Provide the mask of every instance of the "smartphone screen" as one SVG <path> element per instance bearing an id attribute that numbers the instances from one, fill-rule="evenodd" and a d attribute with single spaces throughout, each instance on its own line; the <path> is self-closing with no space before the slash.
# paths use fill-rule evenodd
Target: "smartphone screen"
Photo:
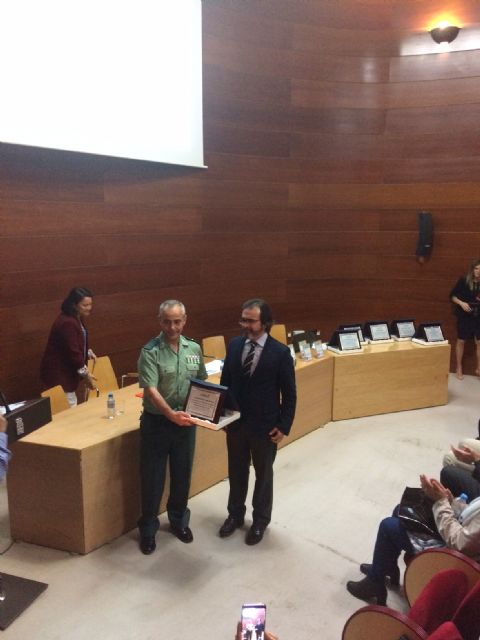
<path id="1" fill-rule="evenodd" d="M 261 603 L 257 603 L 253 604 L 244 604 L 242 607 L 241 617 L 242 627 L 242 636 L 243 640 L 264 640 L 264 636 L 266 615 L 266 605 Z"/>

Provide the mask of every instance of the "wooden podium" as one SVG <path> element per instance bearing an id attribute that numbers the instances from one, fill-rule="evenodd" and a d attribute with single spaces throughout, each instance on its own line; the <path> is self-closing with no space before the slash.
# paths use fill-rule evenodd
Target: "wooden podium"
<path id="1" fill-rule="evenodd" d="M 91 398 L 88 402 L 55 415 L 52 422 L 14 444 L 8 479 L 8 492 L 11 532 L 14 539 L 72 552 L 86 553 L 134 528 L 140 513 L 139 464 L 139 419 L 142 408 L 136 384 L 114 392 L 117 406 L 124 408 L 124 413 L 111 420 L 106 419 L 106 396 Z M 307 362 L 299 361 L 296 370 L 298 399 L 297 414 L 290 436 L 283 441 L 282 446 L 332 420 L 333 357 L 327 353 L 324 358 Z M 198 427 L 190 496 L 194 495 L 228 477 L 225 434 Z M 164 510 L 169 488 L 167 478 L 161 510 Z M 208 378 L 218 383 L 219 375 Z"/>

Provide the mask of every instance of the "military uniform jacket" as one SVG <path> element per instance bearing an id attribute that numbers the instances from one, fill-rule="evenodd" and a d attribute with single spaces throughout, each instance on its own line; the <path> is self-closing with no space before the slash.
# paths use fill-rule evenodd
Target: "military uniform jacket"
<path id="1" fill-rule="evenodd" d="M 139 384 L 140 388 L 155 387 L 173 410 L 182 410 L 188 393 L 191 378 L 206 379 L 207 375 L 200 346 L 201 345 L 190 339 L 180 335 L 178 353 L 174 352 L 165 340 L 163 333 L 150 341 L 142 348 L 138 362 Z M 150 402 L 148 398 L 144 397 L 143 402 L 144 410 L 151 414 L 162 415 L 160 411 Z"/>

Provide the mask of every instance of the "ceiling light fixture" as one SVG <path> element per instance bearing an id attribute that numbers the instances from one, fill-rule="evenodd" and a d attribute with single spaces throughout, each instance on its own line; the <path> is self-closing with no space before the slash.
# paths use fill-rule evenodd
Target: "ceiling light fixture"
<path id="1" fill-rule="evenodd" d="M 438 44 L 445 43 L 451 44 L 449 43 L 453 42 L 458 35 L 460 28 L 456 26 L 450 25 L 445 26 L 440 26 L 435 28 L 430 31 L 431 38 Z"/>

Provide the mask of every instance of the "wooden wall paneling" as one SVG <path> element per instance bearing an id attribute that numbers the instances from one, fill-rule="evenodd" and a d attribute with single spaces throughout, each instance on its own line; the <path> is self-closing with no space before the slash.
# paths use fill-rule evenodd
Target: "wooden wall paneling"
<path id="1" fill-rule="evenodd" d="M 2 255 L 7 265 L 15 265 L 15 271 L 36 271 L 63 268 L 81 267 L 87 263 L 91 265 L 103 265 L 107 263 L 105 243 L 100 236 L 91 236 L 88 242 L 80 243 L 78 237 L 74 235 L 68 236 L 33 236 L 27 240 L 22 237 L 12 237 L 2 243 Z"/>
<path id="2" fill-rule="evenodd" d="M 366 134 L 350 135 L 318 134 L 293 132 L 290 136 L 290 156 L 295 159 L 307 158 L 314 161 L 323 160 L 337 160 L 342 159 L 347 162 L 376 159 L 383 158 L 385 146 L 383 136 Z"/>
<path id="3" fill-rule="evenodd" d="M 231 154 L 242 154 L 255 156 L 288 157 L 289 153 L 289 138 L 287 133 L 282 131 L 264 131 L 260 132 L 254 127 L 250 128 L 244 127 L 233 128 L 228 126 L 220 125 L 209 122 L 207 117 L 205 124 L 205 148 L 207 152 L 211 152 Z"/>
<path id="4" fill-rule="evenodd" d="M 249 101 L 244 99 L 219 98 L 210 94 L 204 103 L 206 114 L 204 120 L 205 132 L 208 131 L 209 147 L 214 146 L 215 150 L 221 142 L 209 139 L 218 136 L 218 132 L 224 131 L 233 126 L 243 129 L 254 129 L 260 133 L 267 132 L 281 132 L 289 131 L 292 126 L 292 111 L 289 105 L 276 102 Z M 271 151 L 267 150 L 267 155 L 271 155 Z M 274 140 L 276 138 L 269 136 Z"/>
<path id="5" fill-rule="evenodd" d="M 470 260 L 463 255 L 449 256 L 444 256 L 437 258 L 434 247 L 431 258 L 421 265 L 417 260 L 414 255 L 383 255 L 378 257 L 378 269 L 379 273 L 393 274 L 398 278 L 411 278 L 432 280 L 439 279 L 447 283 L 452 287 L 460 276 L 466 274 L 467 268 Z"/>
<path id="6" fill-rule="evenodd" d="M 370 230 L 377 231 L 383 229 L 383 222 L 386 212 L 369 209 L 365 210 L 357 209 L 337 209 L 333 208 L 314 208 L 290 209 L 289 213 L 290 217 L 290 231 L 303 233 L 308 232 L 337 232 L 344 230 L 349 232 Z M 401 230 L 411 230 L 413 224 L 408 227 Z"/>
<path id="7" fill-rule="evenodd" d="M 480 143 L 480 136 L 478 130 L 455 132 L 455 144 L 448 130 L 442 130 L 437 133 L 430 133 L 409 135 L 409 133 L 383 136 L 383 156 L 386 160 L 390 158 L 394 159 L 441 158 L 451 159 L 459 157 L 477 156 Z"/>
<path id="8" fill-rule="evenodd" d="M 469 232 L 475 229 L 480 218 L 480 208 L 456 208 L 453 203 L 452 208 L 444 209 L 434 213 L 436 228 L 444 231 L 453 230 L 456 232 Z M 463 261 L 466 256 L 460 256 Z"/>
<path id="9" fill-rule="evenodd" d="M 309 280 L 349 279 L 354 278 L 354 274 L 361 274 L 363 278 L 375 278 L 379 272 L 378 261 L 378 256 L 370 254 L 354 254 L 326 253 L 319 249 L 317 253 L 310 251 L 304 255 L 297 253 L 289 257 L 288 261 L 285 268 L 287 280 L 295 280 L 303 278 Z"/>
<path id="10" fill-rule="evenodd" d="M 445 55 L 444 52 L 434 55 L 392 57 L 389 64 L 391 82 L 423 81 L 442 80 L 450 78 L 469 77 L 478 77 L 480 74 L 480 61 L 478 55 L 478 51 L 452 51 Z"/>
<path id="11" fill-rule="evenodd" d="M 480 104 L 476 103 L 465 103 L 443 106 L 412 108 L 401 108 L 388 110 L 385 121 L 385 131 L 389 134 L 419 134 L 445 132 L 451 135 L 457 132 L 478 131 L 480 116 Z M 451 153 L 462 152 L 456 146 L 452 145 Z"/>
<path id="12" fill-rule="evenodd" d="M 477 77 L 445 79 L 439 82 L 365 83 L 361 84 L 319 81 L 307 81 L 299 79 L 292 79 L 292 101 L 294 105 L 313 108 L 318 107 L 332 107 L 369 109 L 384 108 L 427 107 L 439 105 L 455 105 L 479 101 L 480 92 Z"/>
<path id="13" fill-rule="evenodd" d="M 382 134 L 385 128 L 385 113 L 383 109 L 361 109 L 318 107 L 299 107 L 295 105 L 291 109 L 292 119 L 292 131 L 297 132 L 303 131 L 316 134 L 324 132 L 331 134 L 349 135 L 362 134 Z"/>
<path id="14" fill-rule="evenodd" d="M 410 184 L 406 189 L 404 184 L 360 184 L 338 185 L 332 184 L 324 185 L 320 184 L 310 185 L 289 184 L 290 195 L 289 200 L 290 205 L 296 207 L 307 206 L 311 207 L 317 202 L 321 202 L 323 206 L 352 208 L 356 205 L 361 208 L 371 207 L 388 209 L 393 207 L 412 208 L 424 208 L 448 206 L 455 203 L 459 206 L 480 206 L 480 187 L 479 183 L 467 183 L 423 184 Z"/>
<path id="15" fill-rule="evenodd" d="M 435 251 L 437 256 L 462 256 L 464 261 L 468 264 L 479 252 L 480 242 L 480 232 L 471 231 L 466 233 L 458 233 L 451 231 L 447 233 L 435 233 Z"/>
<path id="16" fill-rule="evenodd" d="M 168 233 L 193 233 L 199 231 L 201 224 L 201 215 L 196 208 L 168 210 L 156 204 L 150 206 L 138 204 L 126 205 L 119 204 L 113 206 L 102 203 L 63 202 L 18 200 L 8 200 L 0 201 L 0 222 L 4 236 L 32 236 L 32 229 L 44 236 L 53 235 L 58 236 L 67 235 L 86 236 L 110 233 L 120 234 L 139 233 L 149 233 L 153 230 Z M 10 224 L 13 218 L 14 225 Z"/>
<path id="17" fill-rule="evenodd" d="M 344 231 L 338 232 L 298 233 L 290 237 L 289 256 L 293 257 L 311 254 L 324 253 L 340 254 L 347 256 L 354 254 L 378 255 L 395 253 L 400 254 L 415 254 L 417 234 L 412 232 L 403 232 L 399 233 L 363 231 Z"/>
<path id="18" fill-rule="evenodd" d="M 272 77 L 255 72 L 243 73 L 224 69 L 216 65 L 205 65 L 203 79 L 206 94 L 210 100 L 223 97 L 232 100 L 238 100 L 256 102 L 269 102 L 286 105 L 290 104 L 290 81 L 288 77 Z"/>
<path id="19" fill-rule="evenodd" d="M 470 156 L 443 158 L 436 157 L 407 159 L 408 158 L 386 160 L 384 166 L 384 180 L 389 183 L 403 183 L 428 182 L 443 183 L 450 182 L 459 183 L 463 181 L 474 183 L 480 172 L 480 154 L 476 156 Z M 461 154 L 464 150 L 458 150 Z"/>
<path id="20" fill-rule="evenodd" d="M 389 58 L 368 57 L 345 55 L 340 55 L 345 52 L 340 50 L 338 55 L 330 54 L 312 55 L 312 51 L 303 49 L 303 42 L 293 44 L 287 48 L 273 49 L 261 40 L 245 48 L 245 41 L 234 43 L 223 34 L 221 38 L 210 37 L 205 46 L 203 60 L 210 65 L 217 65 L 220 59 L 224 69 L 236 72 L 244 72 L 255 69 L 258 74 L 263 74 L 273 77 L 289 77 L 311 80 L 335 80 L 340 77 L 342 81 L 355 82 L 384 82 L 389 80 Z"/>
<path id="21" fill-rule="evenodd" d="M 105 164 L 104 158 L 58 151 L 4 144 L 0 143 L 0 199 L 16 200 L 15 199 L 36 201 L 40 200 L 72 202 L 101 202 L 103 198 L 103 186 L 102 171 Z"/>
<path id="22" fill-rule="evenodd" d="M 338 28 L 323 26 L 300 24 L 295 24 L 293 36 L 293 49 L 305 51 L 315 55 L 321 55 L 322 51 L 328 55 L 336 55 L 361 56 L 367 58 L 385 58 L 398 54 L 405 33 L 401 31 L 394 33 L 390 30 L 381 31 L 372 29 Z"/>
<path id="23" fill-rule="evenodd" d="M 284 244 L 286 240 L 286 234 L 290 229 L 289 211 L 285 208 L 257 208 L 253 207 L 239 209 L 231 207 L 227 209 L 223 208 L 205 208 L 202 210 L 203 224 L 203 232 L 209 234 L 228 231 L 228 233 L 244 233 L 250 229 L 255 229 L 255 233 L 284 233 L 280 238 Z M 209 258 L 215 259 L 215 255 L 211 256 L 203 256 L 204 260 L 209 261 Z"/>
<path id="24" fill-rule="evenodd" d="M 287 186 L 276 183 L 249 182 L 245 183 L 238 181 L 214 181 L 199 178 L 192 179 L 168 181 L 157 181 L 153 183 L 143 184 L 138 181 L 128 184 L 106 184 L 105 189 L 105 199 L 109 204 L 124 203 L 138 203 L 145 204 L 159 202 L 171 208 L 195 206 L 231 206 L 233 201 L 237 207 L 254 205 L 263 206 L 282 205 L 286 203 Z M 251 131 L 251 137 L 256 132 Z"/>
<path id="25" fill-rule="evenodd" d="M 270 47 L 273 52 L 289 47 L 291 41 L 292 25 L 288 20 L 277 19 L 281 14 L 273 12 L 266 16 L 257 11 L 257 3 L 250 3 L 245 12 L 235 1 L 227 6 L 225 2 L 210 2 L 202 7 L 205 60 L 207 64 L 211 61 L 208 59 L 211 48 L 210 41 L 216 42 L 220 39 L 231 44 L 230 50 L 237 51 L 239 46 L 247 48 L 251 45 L 261 45 L 265 47 Z M 216 64 L 223 64 L 223 57 L 212 56 L 212 62 Z M 228 56 L 226 61 L 228 65 Z"/>
<path id="26" fill-rule="evenodd" d="M 352 159 L 345 157 L 343 159 L 327 157 L 319 149 L 318 159 L 297 157 L 279 158 L 216 154 L 211 152 L 207 154 L 208 173 L 204 180 L 235 179 L 241 181 L 260 181 L 286 183 L 291 182 L 327 182 L 335 180 L 335 182 L 379 182 L 382 178 L 382 172 L 383 164 L 382 160 L 357 157 Z"/>
<path id="27" fill-rule="evenodd" d="M 119 266 L 88 267 L 34 272 L 30 271 L 4 273 L 0 275 L 0 280 L 2 291 L 2 305 L 16 306 L 28 303 L 41 303 L 55 300 L 58 308 L 72 286 L 85 286 L 90 289 L 94 295 L 94 305 L 103 300 L 103 297 L 117 291 L 126 292 L 170 286 L 182 286 L 197 279 L 198 261 L 188 260 L 182 262 L 166 262 L 142 265 L 134 264 L 126 264 Z"/>

